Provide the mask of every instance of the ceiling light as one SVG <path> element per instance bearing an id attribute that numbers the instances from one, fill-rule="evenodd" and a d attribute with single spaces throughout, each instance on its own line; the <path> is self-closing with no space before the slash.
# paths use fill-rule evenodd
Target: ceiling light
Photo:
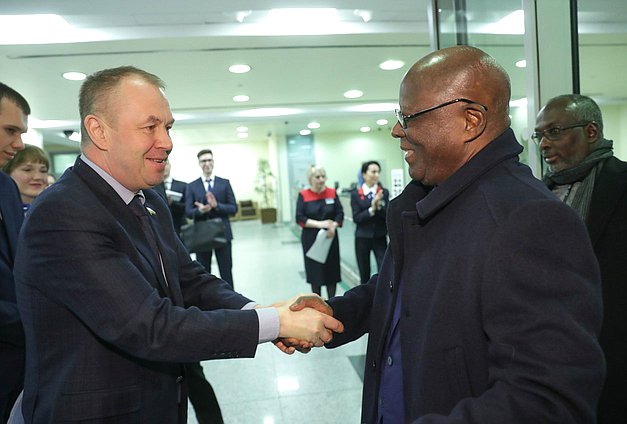
<path id="1" fill-rule="evenodd" d="M 233 97 L 233 101 L 238 102 L 246 102 L 250 100 L 249 96 L 245 95 L 237 95 Z"/>
<path id="2" fill-rule="evenodd" d="M 376 121 L 376 124 L 380 126 L 386 125 L 388 124 L 388 120 L 386 119 L 380 119 Z"/>
<path id="3" fill-rule="evenodd" d="M 519 68 L 526 68 L 526 60 L 522 59 L 524 60 L 520 60 L 515 63 L 515 66 Z"/>
<path id="4" fill-rule="evenodd" d="M 302 129 L 304 130 L 300 130 L 299 134 L 303 136 L 309 135 L 313 132 L 309 129 Z"/>
<path id="5" fill-rule="evenodd" d="M 398 60 L 387 60 L 379 64 L 379 68 L 383 70 L 396 70 L 401 68 L 406 64 L 402 61 Z"/>
<path id="6" fill-rule="evenodd" d="M 236 20 L 240 23 L 242 23 L 246 17 L 250 16 L 252 14 L 252 10 L 248 10 L 244 11 L 238 11 L 236 14 Z"/>
<path id="7" fill-rule="evenodd" d="M 320 124 L 317 122 L 314 121 L 307 124 L 307 127 L 310 129 L 316 129 L 320 128 Z"/>
<path id="8" fill-rule="evenodd" d="M 73 81 L 81 81 L 85 79 L 86 79 L 86 74 L 81 72 L 69 71 L 71 72 L 66 72 L 62 74 L 63 78 Z"/>
<path id="9" fill-rule="evenodd" d="M 360 128 L 360 132 L 365 133 L 370 132 L 371 130 L 371 128 L 367 126 L 364 126 Z"/>
<path id="10" fill-rule="evenodd" d="M 250 65 L 243 64 L 236 64 L 234 65 L 233 65 L 228 68 L 230 72 L 237 74 L 248 73 L 251 69 Z"/>
<path id="11" fill-rule="evenodd" d="M 81 136 L 79 132 L 72 130 L 64 130 L 63 133 L 66 138 L 72 141 L 79 142 L 81 141 Z"/>
<path id="12" fill-rule="evenodd" d="M 344 93 L 344 97 L 352 99 L 354 98 L 358 98 L 363 96 L 363 92 L 359 90 L 349 90 Z"/>
<path id="13" fill-rule="evenodd" d="M 243 139 L 248 138 L 249 134 L 246 132 L 239 132 L 238 134 L 237 132 L 237 137 L 241 139 Z"/>
<path id="14" fill-rule="evenodd" d="M 263 424 L 275 424 L 275 422 L 274 417 L 270 416 L 267 416 L 263 418 Z"/>
<path id="15" fill-rule="evenodd" d="M 0 37 L 0 44 L 23 44 L 40 43 L 44 44 L 58 42 L 64 42 L 73 35 L 76 31 L 67 21 L 60 16 L 55 14 L 35 14 L 31 15 L 0 15 L 0 27 L 2 30 Z"/>
<path id="16" fill-rule="evenodd" d="M 361 17 L 364 23 L 365 23 L 369 22 L 372 18 L 372 12 L 368 10 L 355 9 L 353 12 L 355 15 Z"/>
<path id="17" fill-rule="evenodd" d="M 240 126 L 236 128 L 236 131 L 239 132 L 248 132 L 248 127 L 244 126 Z"/>

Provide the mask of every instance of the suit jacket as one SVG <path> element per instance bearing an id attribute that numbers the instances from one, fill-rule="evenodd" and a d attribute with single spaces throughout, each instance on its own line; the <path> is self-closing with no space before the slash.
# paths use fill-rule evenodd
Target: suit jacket
<path id="1" fill-rule="evenodd" d="M 0 171 L 0 211 L 1 215 L 0 226 L 0 400 L 7 399 L 8 393 L 21 388 L 24 372 L 24 347 L 25 339 L 19 312 L 17 306 L 13 271 L 19 231 L 23 220 L 23 212 L 19 192 L 12 178 Z M 11 409 L 11 405 L 0 405 L 0 421 L 4 413 L 3 407 Z"/>
<path id="2" fill-rule="evenodd" d="M 483 149 L 453 175 L 433 190 L 412 181 L 389 206 L 387 220 L 390 242 L 380 273 L 367 283 L 353 288 L 343 296 L 329 299 L 335 315 L 345 326 L 345 332 L 334 337 L 331 347 L 353 340 L 369 331 L 362 408 L 362 422 L 375 424 L 382 369 L 388 366 L 385 354 L 390 323 L 397 304 L 400 309 L 400 358 L 396 356 L 391 366 L 402 366 L 405 422 L 425 424 L 458 423 L 594 423 L 596 407 L 604 377 L 604 360 L 597 338 L 601 326 L 602 308 L 599 270 L 584 225 L 573 210 L 562 203 L 517 160 L 521 149 L 510 129 Z"/>
<path id="3" fill-rule="evenodd" d="M 232 291 L 227 283 L 207 273 L 200 264 L 191 260 L 175 232 L 167 205 L 154 190 L 145 190 L 146 205 L 155 212 L 149 216 L 160 249 L 168 289 L 163 291 L 164 277 L 160 263 L 154 257 L 138 220 L 112 187 L 80 159 L 58 181 L 39 196 L 29 211 L 20 236 L 15 266 L 17 298 L 25 329 L 27 354 L 23 410 L 26 423 L 52 423 L 84 420 L 93 423 L 186 423 L 187 404 L 181 363 L 221 358 L 254 356 L 258 340 L 258 320 L 254 310 L 239 310 L 250 300 Z"/>
<path id="4" fill-rule="evenodd" d="M 181 199 L 172 201 L 172 203 L 168 205 L 173 219 L 175 229 L 178 235 L 180 231 L 182 225 L 186 224 L 185 205 L 185 195 L 187 183 L 177 180 L 172 179 L 170 190 L 183 194 L 182 195 Z M 153 188 L 162 196 L 162 198 L 167 201 L 167 196 L 165 183 L 163 182 Z"/>
<path id="5" fill-rule="evenodd" d="M 195 180 L 188 184 L 185 196 L 186 208 L 186 216 L 195 220 L 193 221 L 204 220 L 214 218 L 221 218 L 225 227 L 225 234 L 228 241 L 233 239 L 229 217 L 235 214 L 238 208 L 236 200 L 231 186 L 229 180 L 214 176 L 214 185 L 212 191 L 218 203 L 217 207 L 205 214 L 200 213 L 194 203 L 197 201 L 207 205 L 206 193 L 202 177 Z"/>
<path id="6" fill-rule="evenodd" d="M 381 238 L 387 236 L 386 215 L 387 209 L 389 202 L 389 194 L 388 190 L 377 186 L 377 191 L 383 191 L 382 207 L 376 211 L 374 215 L 370 215 L 369 210 L 371 202 L 363 193 L 362 186 L 351 192 L 351 205 L 353 216 L 353 221 L 356 225 L 355 232 L 355 237 L 360 238 Z"/>
<path id="7" fill-rule="evenodd" d="M 587 222 L 587 226 L 600 267 L 603 285 L 604 319 L 600 340 L 606 356 L 608 366 L 606 383 L 599 404 L 599 423 L 627 422 L 627 272 L 625 266 L 627 255 L 627 164 L 612 156 L 605 161 L 600 173 L 595 181 Z"/>

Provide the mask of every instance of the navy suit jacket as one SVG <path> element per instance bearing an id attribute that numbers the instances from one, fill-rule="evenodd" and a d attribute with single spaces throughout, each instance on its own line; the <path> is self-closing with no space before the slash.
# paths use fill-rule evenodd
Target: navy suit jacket
<path id="1" fill-rule="evenodd" d="M 200 213 L 194 203 L 197 201 L 207 205 L 206 192 L 202 178 L 195 180 L 188 184 L 185 196 L 186 206 L 186 215 L 195 221 L 221 217 L 225 227 L 225 234 L 228 241 L 233 239 L 229 216 L 235 215 L 238 209 L 236 200 L 231 186 L 229 180 L 214 176 L 214 185 L 212 191 L 218 204 L 216 208 L 205 214 Z"/>
<path id="2" fill-rule="evenodd" d="M 0 352 L 4 351 L 1 345 L 6 344 L 20 347 L 24 346 L 24 337 L 17 307 L 13 274 L 13 268 L 17 245 L 18 234 L 23 221 L 23 211 L 18 189 L 14 181 L 6 173 L 0 172 L 0 211 L 3 219 L 0 225 L 4 225 L 4 230 L 0 229 L 0 235 L 3 239 L 0 243 Z M 6 365 L 0 362 L 0 368 Z"/>
<path id="3" fill-rule="evenodd" d="M 19 240 L 15 266 L 17 298 L 25 329 L 27 354 L 23 410 L 26 423 L 52 423 L 84 420 L 93 423 L 186 423 L 187 402 L 181 363 L 221 358 L 254 356 L 259 336 L 258 319 L 254 310 L 240 310 L 250 300 L 232 290 L 226 282 L 207 273 L 201 265 L 191 259 L 174 231 L 171 215 L 165 202 L 154 190 L 145 190 L 146 205 L 155 212 L 148 217 L 159 245 L 168 286 L 164 291 L 164 278 L 160 263 L 155 260 L 138 220 L 112 187 L 80 159 L 60 179 L 37 198 L 26 217 Z"/>
<path id="4" fill-rule="evenodd" d="M 13 272 L 14 262 L 17 246 L 18 233 L 23 221 L 23 212 L 19 192 L 13 180 L 6 173 L 0 172 L 0 210 L 2 217 L 0 224 L 0 422 L 11 407 L 11 403 L 15 395 L 21 389 L 24 375 L 25 338 L 17 305 Z"/>

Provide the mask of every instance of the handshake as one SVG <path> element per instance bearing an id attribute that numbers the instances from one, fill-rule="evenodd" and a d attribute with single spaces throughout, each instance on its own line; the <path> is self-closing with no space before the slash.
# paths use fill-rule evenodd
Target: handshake
<path id="1" fill-rule="evenodd" d="M 279 337 L 272 342 L 283 352 L 291 355 L 297 350 L 303 353 L 309 352 L 313 346 L 320 347 L 332 340 L 334 332 L 339 334 L 345 330 L 342 323 L 333 317 L 333 310 L 321 297 L 315 294 L 297 296 L 289 300 L 271 305 L 277 309 L 280 322 Z"/>

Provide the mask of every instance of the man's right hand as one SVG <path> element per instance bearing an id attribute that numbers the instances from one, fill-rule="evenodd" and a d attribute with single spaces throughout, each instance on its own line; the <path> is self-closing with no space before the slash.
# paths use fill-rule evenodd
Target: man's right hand
<path id="1" fill-rule="evenodd" d="M 343 324 L 327 313 L 332 311 L 323 300 L 318 298 L 316 309 L 310 307 L 308 308 L 303 305 L 298 311 L 292 310 L 291 306 L 285 305 L 277 308 L 279 315 L 280 323 L 279 338 L 291 338 L 310 343 L 314 346 L 319 347 L 331 341 L 333 336 L 333 332 L 342 333 L 344 330 Z M 315 302 L 302 300 L 298 304 L 298 300 L 292 306 L 306 302 Z M 301 298 L 308 298 L 308 296 L 304 296 Z"/>

